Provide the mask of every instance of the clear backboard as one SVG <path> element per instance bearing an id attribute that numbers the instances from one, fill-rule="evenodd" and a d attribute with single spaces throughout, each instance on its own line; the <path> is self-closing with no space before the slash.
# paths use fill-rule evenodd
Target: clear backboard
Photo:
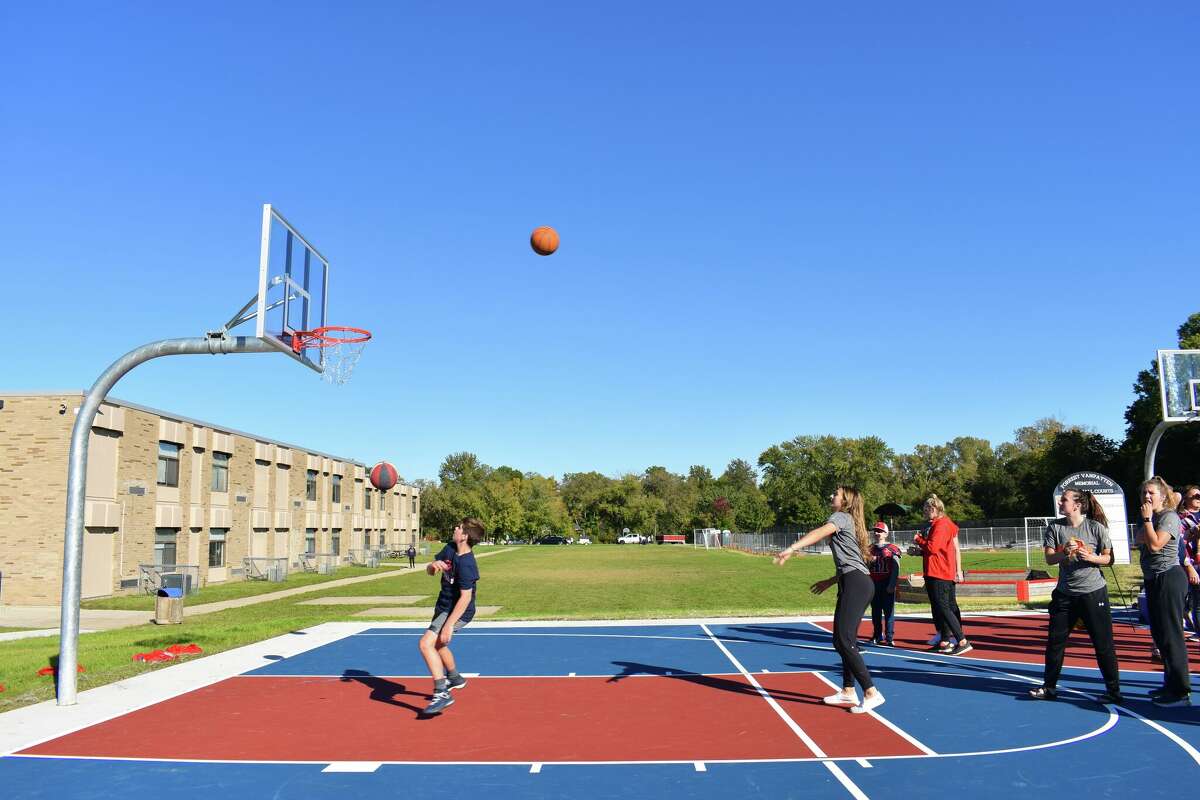
<path id="1" fill-rule="evenodd" d="M 323 348 L 302 348 L 298 353 L 293 346 L 293 334 L 326 326 L 329 263 L 271 204 L 264 204 L 263 210 L 256 321 L 256 335 L 317 372 L 324 371 L 325 352 Z"/>
<path id="2" fill-rule="evenodd" d="M 1158 350 L 1158 365 L 1163 415 L 1165 421 L 1191 421 L 1200 417 L 1200 350 Z"/>

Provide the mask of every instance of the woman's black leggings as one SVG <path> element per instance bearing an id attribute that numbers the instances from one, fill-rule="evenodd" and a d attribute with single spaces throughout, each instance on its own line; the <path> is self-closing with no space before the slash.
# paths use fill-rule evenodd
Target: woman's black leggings
<path id="1" fill-rule="evenodd" d="M 838 593 L 834 616 L 834 647 L 842 658 L 843 687 L 853 687 L 855 679 L 864 691 L 873 688 L 873 683 L 862 657 L 857 648 L 857 637 L 859 625 L 874 594 L 874 583 L 868 574 L 855 570 L 838 574 Z"/>
<path id="2" fill-rule="evenodd" d="M 943 642 L 953 638 L 958 641 L 962 641 L 964 637 L 960 621 L 961 613 L 958 608 L 956 600 L 956 586 L 954 581 L 936 578 L 926 577 L 926 588 L 930 601 L 933 620 L 935 627 Z"/>
<path id="3" fill-rule="evenodd" d="M 1176 565 L 1166 571 L 1155 575 L 1145 581 L 1152 637 L 1161 654 L 1164 665 L 1164 688 L 1177 697 L 1190 694 L 1190 680 L 1188 658 L 1182 627 L 1184 598 L 1188 590 L 1188 583 L 1182 568 Z"/>
<path id="4" fill-rule="evenodd" d="M 1119 694 L 1120 688 L 1119 670 L 1113 638 L 1111 611 L 1106 586 L 1092 592 L 1079 595 L 1070 595 L 1057 589 L 1053 592 L 1049 608 L 1049 625 L 1045 659 L 1044 687 L 1055 688 L 1059 679 L 1069 636 L 1077 621 L 1082 619 L 1095 651 L 1098 665 L 1105 682 L 1106 688 L 1110 693 Z"/>

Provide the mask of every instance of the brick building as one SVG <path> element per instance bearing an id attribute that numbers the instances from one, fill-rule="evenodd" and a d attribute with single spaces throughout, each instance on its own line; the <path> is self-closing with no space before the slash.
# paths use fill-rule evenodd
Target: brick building
<path id="1" fill-rule="evenodd" d="M 284 559 L 289 569 L 303 568 L 325 553 L 323 560 L 344 564 L 368 549 L 400 549 L 419 540 L 419 489 L 401 483 L 384 493 L 371 486 L 363 463 L 114 399 L 103 403 L 90 436 L 87 474 L 82 597 L 100 597 L 138 587 L 139 575 L 173 563 L 200 584 L 241 579 L 272 559 Z M 0 393 L 0 602 L 11 604 L 58 604 L 61 588 L 68 456 L 72 426 L 84 393 Z"/>

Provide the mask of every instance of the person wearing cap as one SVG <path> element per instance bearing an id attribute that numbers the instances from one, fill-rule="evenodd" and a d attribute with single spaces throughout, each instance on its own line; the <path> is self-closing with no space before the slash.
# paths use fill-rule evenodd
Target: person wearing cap
<path id="1" fill-rule="evenodd" d="M 874 584 L 874 593 L 871 604 L 873 630 L 872 643 L 877 645 L 894 646 L 894 621 L 895 597 L 900 569 L 901 549 L 896 545 L 888 541 L 890 533 L 887 525 L 882 521 L 878 521 L 874 524 L 872 532 L 875 541 L 871 546 L 870 576 Z"/>

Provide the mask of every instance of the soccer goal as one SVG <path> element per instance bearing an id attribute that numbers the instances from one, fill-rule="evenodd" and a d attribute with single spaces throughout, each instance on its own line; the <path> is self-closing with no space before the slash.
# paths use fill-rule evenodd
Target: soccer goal
<path id="1" fill-rule="evenodd" d="M 1027 569 L 1031 569 L 1031 547 L 1039 547 L 1042 540 L 1042 534 L 1047 526 L 1055 517 L 1024 517 L 1024 545 Z"/>
<path id="2" fill-rule="evenodd" d="M 714 549 L 721 549 L 723 546 L 722 533 L 719 529 L 711 528 L 693 530 L 693 544 L 695 548 Z"/>

